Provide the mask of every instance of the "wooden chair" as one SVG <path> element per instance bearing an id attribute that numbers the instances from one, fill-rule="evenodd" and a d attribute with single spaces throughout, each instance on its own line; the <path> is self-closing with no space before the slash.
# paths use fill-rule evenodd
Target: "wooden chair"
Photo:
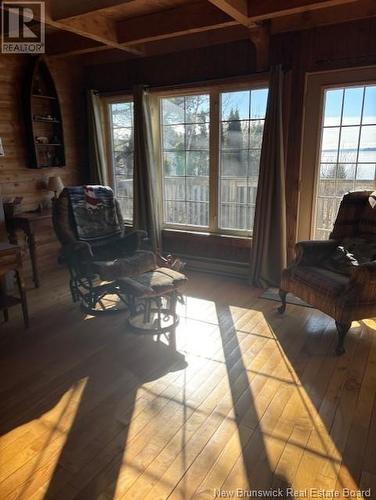
<path id="1" fill-rule="evenodd" d="M 9 320 L 8 310 L 10 307 L 21 304 L 22 308 L 24 323 L 25 327 L 29 328 L 29 319 L 26 294 L 21 273 L 22 262 L 21 257 L 21 250 L 19 246 L 8 244 L 10 243 L 0 243 L 0 276 L 1 282 L 8 272 L 14 271 L 19 293 L 19 297 L 17 297 L 10 295 L 4 290 L 0 293 L 0 308 L 3 312 L 5 321 Z"/>

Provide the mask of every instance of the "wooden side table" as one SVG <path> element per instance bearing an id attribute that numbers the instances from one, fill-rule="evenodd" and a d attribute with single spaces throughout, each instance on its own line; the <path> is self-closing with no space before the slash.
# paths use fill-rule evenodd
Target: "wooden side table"
<path id="1" fill-rule="evenodd" d="M 6 291 L 2 291 L 0 294 L 0 310 L 2 310 L 4 314 L 4 320 L 8 322 L 8 308 L 21 303 L 25 327 L 28 328 L 29 322 L 27 303 L 26 295 L 21 274 L 22 261 L 21 254 L 21 247 L 7 243 L 0 243 L 0 278 L 4 277 L 8 272 L 13 271 L 15 272 L 20 297 L 15 297 L 6 293 Z"/>
<path id="2" fill-rule="evenodd" d="M 36 244 L 35 236 L 37 232 L 47 227 L 52 228 L 52 210 L 47 210 L 43 212 L 26 212 L 9 217 L 6 222 L 9 235 L 10 242 L 16 245 L 18 244 L 17 235 L 17 230 L 21 230 L 25 233 L 27 241 L 32 267 L 33 281 L 37 289 L 40 285 L 40 283 L 37 259 Z"/>

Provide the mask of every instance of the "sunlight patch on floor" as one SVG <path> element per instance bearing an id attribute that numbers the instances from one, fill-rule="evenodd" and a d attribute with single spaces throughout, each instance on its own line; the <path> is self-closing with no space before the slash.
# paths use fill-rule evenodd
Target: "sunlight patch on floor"
<path id="1" fill-rule="evenodd" d="M 18 500 L 30 500 L 35 494 L 37 498 L 43 498 L 43 493 L 48 487 L 49 483 L 54 476 L 56 467 L 59 461 L 60 453 L 63 449 L 70 430 L 81 402 L 81 398 L 87 382 L 86 377 L 77 382 L 66 392 L 52 409 L 42 415 L 39 419 L 32 421 L 27 424 L 31 429 L 35 426 L 41 425 L 49 427 L 47 433 L 43 433 L 44 438 L 34 440 L 28 447 L 25 442 L 23 444 L 26 449 L 30 446 L 34 455 L 32 460 L 29 460 L 27 470 L 28 476 L 20 490 L 17 497 Z M 44 481 L 43 491 L 39 491 L 40 477 L 42 474 Z M 15 458 L 19 461 L 19 454 Z M 36 451 L 40 452 L 35 455 Z"/>
<path id="2" fill-rule="evenodd" d="M 270 467 L 278 477 L 297 490 L 302 490 L 310 486 L 335 489 L 339 473 L 342 468 L 342 475 L 348 476 L 342 486 L 358 489 L 345 466 L 342 466 L 342 457 L 320 415 L 303 385 L 270 325 L 268 325 L 270 337 L 276 341 L 269 345 L 271 358 L 280 358 L 274 361 L 268 382 L 268 391 L 272 391 L 271 386 L 276 387 L 275 395 L 266 409 L 262 406 L 262 393 L 255 393 L 255 407 L 258 413 L 260 429 Z M 317 327 L 320 322 L 320 318 L 315 322 L 312 318 L 309 323 L 310 329 Z M 261 375 L 268 377 L 267 372 Z M 254 383 L 250 384 L 251 390 Z M 315 361 L 312 359 L 312 366 Z"/>
<path id="3" fill-rule="evenodd" d="M 183 317 L 197 320 L 212 324 L 218 324 L 217 320 L 216 307 L 214 301 L 197 298 L 189 296 L 184 296 L 184 305 L 178 302 L 177 307 L 177 312 L 180 317 Z"/>

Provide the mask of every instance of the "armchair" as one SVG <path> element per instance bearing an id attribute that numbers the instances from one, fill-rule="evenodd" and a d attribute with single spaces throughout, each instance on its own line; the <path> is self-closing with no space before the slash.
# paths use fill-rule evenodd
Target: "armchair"
<path id="1" fill-rule="evenodd" d="M 296 244 L 296 259 L 282 273 L 280 288 L 280 295 L 282 303 L 278 311 L 283 314 L 286 308 L 286 294 L 291 292 L 314 307 L 334 318 L 338 333 L 338 343 L 335 351 L 339 356 L 345 352 L 344 345 L 345 338 L 353 320 L 359 320 L 376 316 L 376 209 L 372 208 L 370 191 L 355 191 L 345 195 L 341 202 L 335 224 L 329 240 L 325 241 L 301 241 Z"/>
<path id="2" fill-rule="evenodd" d="M 107 293 L 116 293 L 122 301 L 122 295 L 118 293 L 116 281 L 119 277 L 129 277 L 155 269 L 156 265 L 156 256 L 150 251 L 140 250 L 146 239 L 146 233 L 142 231 L 129 230 L 125 227 L 118 202 L 115 198 L 111 188 L 102 186 L 77 186 L 64 189 L 53 205 L 53 223 L 56 234 L 61 244 L 61 260 L 67 264 L 70 274 L 70 289 L 73 301 L 80 301 L 85 308 L 93 311 Z"/>

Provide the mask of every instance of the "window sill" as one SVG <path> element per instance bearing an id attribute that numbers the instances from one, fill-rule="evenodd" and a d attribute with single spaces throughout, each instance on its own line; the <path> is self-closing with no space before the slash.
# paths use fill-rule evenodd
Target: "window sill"
<path id="1" fill-rule="evenodd" d="M 223 243 L 228 242 L 232 242 L 236 241 L 242 246 L 251 247 L 252 236 L 248 236 L 225 233 L 212 233 L 204 231 L 199 231 L 183 229 L 167 228 L 162 228 L 162 234 L 167 237 L 175 237 L 185 239 L 185 238 L 194 239 L 200 239 L 221 240 Z"/>

